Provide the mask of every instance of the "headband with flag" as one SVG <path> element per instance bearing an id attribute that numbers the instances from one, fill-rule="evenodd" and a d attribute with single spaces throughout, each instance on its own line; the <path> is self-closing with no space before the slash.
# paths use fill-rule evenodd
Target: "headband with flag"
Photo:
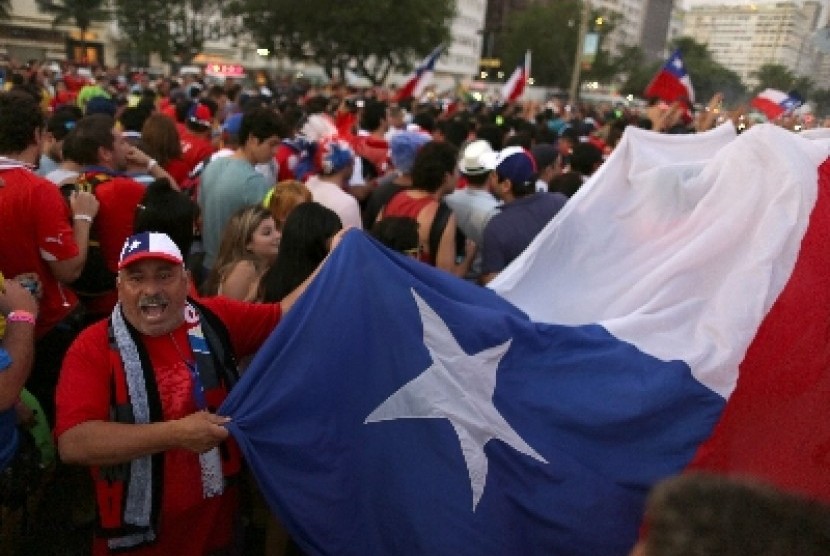
<path id="1" fill-rule="evenodd" d="M 773 120 L 788 112 L 792 111 L 803 104 L 803 99 L 795 90 L 788 93 L 775 89 L 767 88 L 757 95 L 750 103 L 752 107 L 757 109 L 763 113 L 769 120 Z"/>
<path id="2" fill-rule="evenodd" d="M 435 48 L 416 68 L 399 90 L 395 98 L 396 101 L 401 101 L 413 97 L 419 97 L 431 80 L 437 60 L 445 49 L 443 44 Z"/>
<path id="3" fill-rule="evenodd" d="M 689 105 L 693 103 L 695 98 L 692 83 L 684 64 L 680 50 L 675 50 L 658 73 L 654 77 L 647 87 L 644 94 L 647 98 L 655 97 L 668 103 L 674 102 L 679 100 L 684 101 Z"/>

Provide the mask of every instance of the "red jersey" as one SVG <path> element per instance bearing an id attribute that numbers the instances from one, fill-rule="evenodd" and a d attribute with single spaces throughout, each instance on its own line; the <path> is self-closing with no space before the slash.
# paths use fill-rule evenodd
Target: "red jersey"
<path id="1" fill-rule="evenodd" d="M 35 330 L 36 337 L 40 338 L 68 315 L 78 303 L 77 296 L 68 288 L 60 284 L 53 275 L 46 261 L 63 261 L 77 256 L 79 251 L 74 239 L 70 210 L 59 189 L 52 183 L 21 166 L 0 171 L 0 221 L 2 225 L 3 237 L 0 243 L 0 270 L 8 278 L 27 272 L 37 272 L 43 287 L 43 296 L 39 303 L 39 312 Z"/>
<path id="2" fill-rule="evenodd" d="M 187 166 L 190 173 L 197 165 L 210 157 L 216 150 L 210 141 L 203 137 L 191 134 L 186 128 L 180 133 L 182 152 L 182 158 Z"/>
<path id="3" fill-rule="evenodd" d="M 164 453 L 163 486 L 158 539 L 154 544 L 127 552 L 134 556 L 201 556 L 226 547 L 233 537 L 234 517 L 238 504 L 236 489 L 226 489 L 224 495 L 205 499 L 202 495 L 199 455 L 184 449 L 174 449 Z M 103 319 L 83 331 L 69 349 L 63 363 L 56 395 L 57 419 L 55 435 L 59 436 L 72 427 L 91 420 L 109 421 L 112 391 L 110 353 L 107 332 L 108 321 Z M 160 396 L 163 416 L 166 421 L 182 418 L 196 411 L 191 373 L 182 357 L 194 359 L 187 335 L 188 324 L 184 323 L 170 334 L 155 337 L 141 336 L 142 341 L 149 356 Z M 280 306 L 276 304 L 248 304 L 220 297 L 200 299 L 200 303 L 217 315 L 227 328 L 236 355 L 242 357 L 253 354 L 265 340 L 281 318 Z M 109 554 L 105 539 L 96 539 L 93 555 Z"/>
<path id="4" fill-rule="evenodd" d="M 94 193 L 100 204 L 98 213 L 93 223 L 107 267 L 111 272 L 117 272 L 118 261 L 125 239 L 133 234 L 135 215 L 136 210 L 147 189 L 138 182 L 126 176 L 115 176 L 95 186 Z M 96 297 L 86 303 L 87 308 L 91 313 L 103 315 L 110 313 L 117 300 L 117 293 L 113 290 L 112 292 Z"/>

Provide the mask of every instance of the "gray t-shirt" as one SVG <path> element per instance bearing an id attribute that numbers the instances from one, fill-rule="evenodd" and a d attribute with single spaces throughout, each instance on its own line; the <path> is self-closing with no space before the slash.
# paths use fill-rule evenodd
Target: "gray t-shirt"
<path id="1" fill-rule="evenodd" d="M 264 197 L 271 186 L 263 175 L 257 172 L 249 162 L 235 157 L 221 157 L 208 163 L 201 175 L 199 195 L 199 202 L 202 212 L 202 237 L 205 253 L 204 266 L 209 269 L 213 266 L 217 256 L 224 228 L 233 213 L 243 206 L 261 203 Z"/>

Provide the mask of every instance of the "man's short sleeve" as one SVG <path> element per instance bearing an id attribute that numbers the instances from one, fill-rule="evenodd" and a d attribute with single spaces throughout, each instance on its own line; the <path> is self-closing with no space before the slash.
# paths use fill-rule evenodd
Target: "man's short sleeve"
<path id="1" fill-rule="evenodd" d="M 71 217 L 70 209 L 56 186 L 44 180 L 44 183 L 38 185 L 35 189 L 35 205 L 37 209 L 34 213 L 36 218 L 35 227 L 37 242 L 42 258 L 47 261 L 60 261 L 70 259 L 78 255 L 79 251 L 75 241 L 72 227 L 70 223 Z"/>
<path id="2" fill-rule="evenodd" d="M 87 421 L 109 420 L 111 384 L 111 368 L 110 355 L 106 333 L 106 322 L 101 322 L 84 330 L 70 347 L 63 361 L 56 393 L 56 424 L 54 432 L 56 438 L 72 427 Z"/>

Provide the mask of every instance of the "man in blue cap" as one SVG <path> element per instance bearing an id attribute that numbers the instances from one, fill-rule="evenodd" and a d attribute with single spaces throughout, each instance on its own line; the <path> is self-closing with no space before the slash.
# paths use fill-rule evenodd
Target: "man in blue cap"
<path id="1" fill-rule="evenodd" d="M 482 283 L 486 284 L 490 281 L 522 252 L 565 204 L 567 197 L 558 193 L 536 192 L 536 182 L 538 173 L 534 159 L 528 151 L 520 147 L 508 147 L 496 153 L 491 153 L 481 157 L 482 164 L 492 171 L 490 178 L 491 191 L 502 201 L 501 212 L 491 218 L 484 229 L 482 250 Z"/>

